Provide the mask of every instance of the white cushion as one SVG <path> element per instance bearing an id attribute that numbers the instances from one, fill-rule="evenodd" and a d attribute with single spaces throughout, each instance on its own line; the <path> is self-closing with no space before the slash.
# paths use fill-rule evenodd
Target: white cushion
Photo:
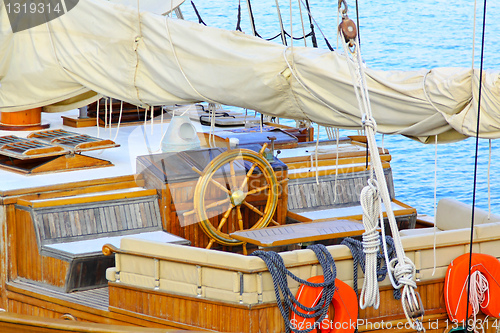
<path id="1" fill-rule="evenodd" d="M 460 229 L 465 228 L 470 228 L 471 223 L 472 211 L 471 206 L 454 199 L 444 198 L 439 201 L 436 214 L 436 224 L 439 229 L 444 230 Z M 500 221 L 500 216 L 492 213 L 488 220 L 488 212 L 478 208 L 475 208 L 474 213 L 474 221 L 475 225 Z"/>

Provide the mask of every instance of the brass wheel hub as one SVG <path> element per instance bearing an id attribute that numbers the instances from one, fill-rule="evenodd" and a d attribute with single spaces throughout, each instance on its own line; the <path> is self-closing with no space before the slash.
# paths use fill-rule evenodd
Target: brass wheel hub
<path id="1" fill-rule="evenodd" d="M 246 197 L 246 195 L 242 190 L 233 191 L 230 197 L 231 201 L 234 206 L 239 206 L 242 204 Z"/>

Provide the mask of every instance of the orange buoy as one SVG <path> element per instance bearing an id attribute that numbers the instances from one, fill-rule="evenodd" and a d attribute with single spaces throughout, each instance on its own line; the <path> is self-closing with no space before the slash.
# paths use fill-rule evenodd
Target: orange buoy
<path id="1" fill-rule="evenodd" d="M 319 328 L 322 333 L 351 333 L 355 331 L 357 322 L 358 310 L 357 297 L 355 291 L 348 285 L 339 279 L 335 279 L 335 285 L 336 289 L 332 301 L 335 310 L 333 319 L 329 320 L 328 316 L 323 320 Z M 296 296 L 297 300 L 306 307 L 313 307 L 318 303 L 322 295 L 323 287 L 313 287 L 301 285 Z M 304 330 L 312 327 L 315 323 L 315 318 L 304 318 L 294 312 L 293 311 L 290 323 L 297 329 Z M 324 282 L 324 277 L 320 275 L 309 278 L 307 282 L 320 283 Z M 308 314 L 312 313 L 303 310 L 294 305 L 298 312 Z M 317 329 L 311 332 L 317 332 Z"/>
<path id="2" fill-rule="evenodd" d="M 10 112 L 0 112 L 0 130 L 26 131 L 44 129 L 49 127 L 49 124 L 41 125 L 41 114 L 42 108 L 40 107 L 38 108 L 30 109 L 22 111 Z"/>
<path id="3" fill-rule="evenodd" d="M 465 320 L 472 315 L 472 307 L 470 304 L 468 313 L 466 315 L 467 303 L 467 290 L 469 270 L 469 252 L 453 259 L 448 268 L 445 279 L 444 292 L 446 307 L 448 315 L 451 321 L 455 323 L 465 323 Z M 500 295 L 500 261 L 493 256 L 485 254 L 473 253 L 471 264 L 471 275 L 478 270 L 486 279 L 489 286 L 483 301 L 480 303 L 481 311 L 488 316 L 497 318 L 500 317 L 500 302 L 493 300 Z"/>

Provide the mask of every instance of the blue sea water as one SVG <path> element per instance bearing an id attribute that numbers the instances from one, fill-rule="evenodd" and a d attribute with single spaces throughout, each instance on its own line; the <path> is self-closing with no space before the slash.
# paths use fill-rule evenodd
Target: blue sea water
<path id="1" fill-rule="evenodd" d="M 358 0 L 359 30 L 363 57 L 368 67 L 385 70 L 404 70 L 429 69 L 437 67 L 472 67 L 472 57 L 474 14 L 474 0 L 458 0 L 454 1 L 436 0 L 392 0 L 388 1 Z M 419 213 L 434 215 L 434 199 L 435 145 L 425 145 L 399 135 L 385 135 L 384 147 L 390 150 L 397 199 L 416 207 Z M 476 138 L 470 138 L 461 142 L 437 145 L 437 198 L 452 197 L 468 204 L 472 203 Z M 484 52 L 484 69 L 500 71 L 500 1 L 489 1 L 487 5 Z M 206 25 L 228 29 L 236 29 L 239 0 L 227 0 L 220 2 L 210 0 L 193 0 Z M 315 26 L 321 48 L 327 48 L 319 32 L 318 26 L 335 49 L 337 44 L 336 37 L 337 18 L 336 7 L 337 1 L 310 0 L 311 12 L 316 22 Z M 280 32 L 276 2 L 268 0 L 251 0 L 257 33 L 266 38 L 274 36 Z M 476 207 L 488 210 L 488 140 L 479 140 L 479 150 L 476 195 Z M 492 140 L 492 157 L 490 173 L 491 207 L 493 213 L 500 213 L 500 140 Z M 295 36 L 302 35 L 302 27 L 297 0 L 280 2 L 279 7 L 286 31 L 290 31 L 290 3 L 292 7 L 292 29 Z M 479 69 L 480 61 L 483 12 L 483 1 L 478 1 L 476 10 L 475 67 Z M 241 1 L 242 14 L 241 27 L 245 33 L 251 34 L 246 1 Z M 186 19 L 198 20 L 191 5 L 187 1 L 181 8 Z M 355 1 L 347 0 L 349 17 L 357 21 Z M 295 45 L 304 45 L 304 41 L 294 41 Z M 307 34 L 308 19 L 304 16 Z M 353 132 L 341 131 L 346 135 Z M 380 134 L 377 139 L 382 144 Z"/>

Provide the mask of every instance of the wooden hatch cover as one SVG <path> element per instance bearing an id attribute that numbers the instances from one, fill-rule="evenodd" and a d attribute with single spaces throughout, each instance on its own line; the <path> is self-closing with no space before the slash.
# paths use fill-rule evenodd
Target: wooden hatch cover
<path id="1" fill-rule="evenodd" d="M 12 135 L 6 136 L 0 136 L 0 167 L 6 169 L 26 174 L 32 174 L 109 166 L 113 165 L 111 162 L 97 158 L 81 155 L 81 152 L 109 148 L 120 146 L 111 140 L 105 140 L 83 134 L 71 132 L 60 129 L 47 130 L 30 133 L 27 138 L 23 138 Z"/>

